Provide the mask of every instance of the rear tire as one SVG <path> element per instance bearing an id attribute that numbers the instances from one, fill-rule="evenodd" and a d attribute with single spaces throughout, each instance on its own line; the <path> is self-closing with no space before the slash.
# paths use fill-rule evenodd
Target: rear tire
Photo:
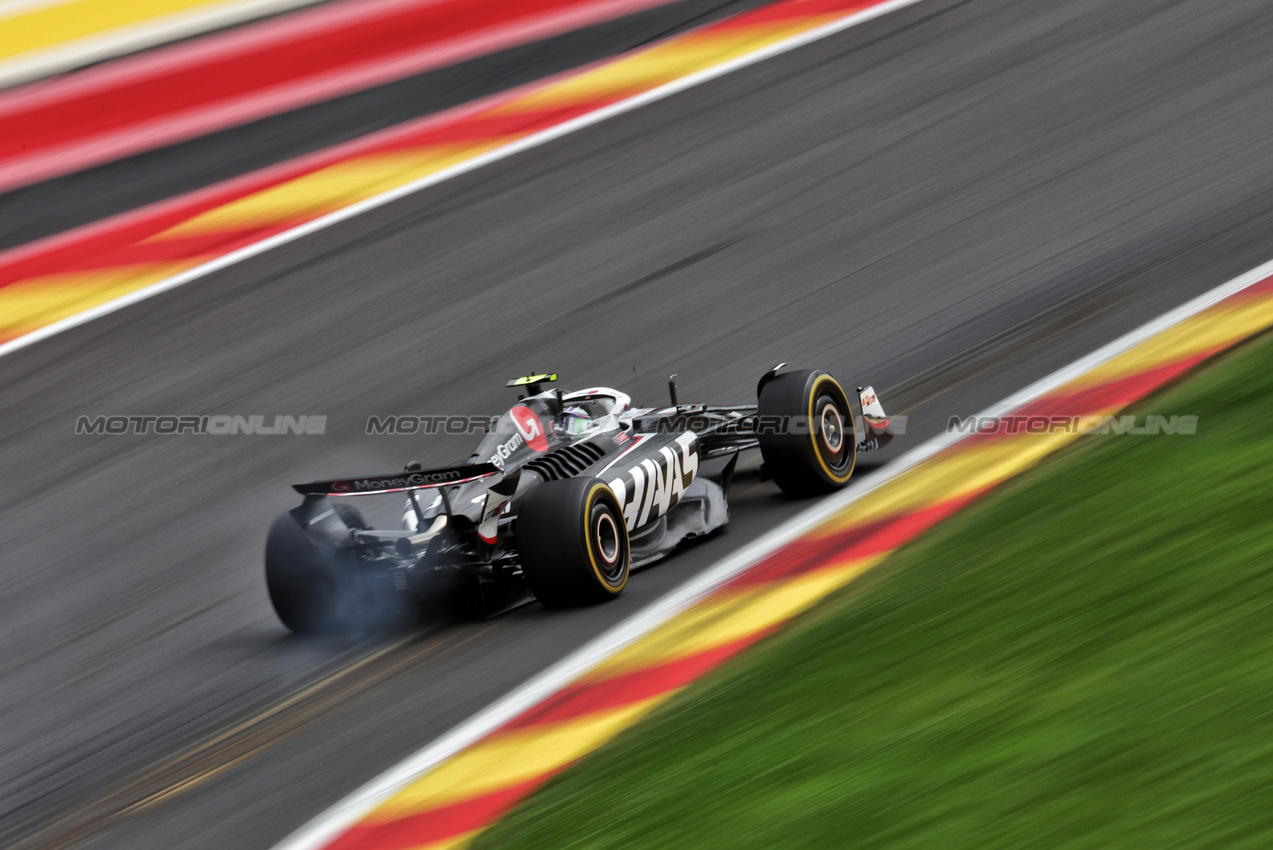
<path id="1" fill-rule="evenodd" d="M 857 439 L 853 416 L 846 394 L 833 377 L 822 371 L 805 370 L 781 374 L 764 383 L 758 397 L 758 416 L 762 426 L 759 440 L 766 471 L 786 494 L 799 497 L 825 494 L 844 486 L 852 475 L 856 459 Z M 780 421 L 785 427 L 773 428 Z"/>
<path id="2" fill-rule="evenodd" d="M 267 539 L 265 555 L 265 571 L 268 593 L 277 616 L 288 629 L 298 635 L 337 630 L 340 626 L 340 602 L 346 591 L 347 568 L 336 549 L 316 542 L 304 530 L 293 516 L 288 512 L 280 515 L 271 526 Z"/>
<path id="3" fill-rule="evenodd" d="M 617 597 L 626 586 L 631 564 L 630 544 L 620 505 L 608 485 L 597 479 L 568 479 L 542 483 L 532 488 L 521 501 L 516 522 L 517 544 L 524 576 L 529 588 L 542 603 L 551 607 L 571 606 L 605 601 Z"/>
<path id="4" fill-rule="evenodd" d="M 304 529 L 290 511 L 276 518 L 268 534 L 265 555 L 265 570 L 268 593 L 276 614 L 287 628 L 297 634 L 396 630 L 418 620 L 418 613 L 404 594 L 398 591 L 390 573 L 359 571 L 354 550 L 335 545 L 341 537 L 338 527 L 329 530 L 334 536 L 313 535 Z M 337 504 L 332 507 L 342 523 L 351 531 L 371 528 L 359 510 L 349 504 Z"/>

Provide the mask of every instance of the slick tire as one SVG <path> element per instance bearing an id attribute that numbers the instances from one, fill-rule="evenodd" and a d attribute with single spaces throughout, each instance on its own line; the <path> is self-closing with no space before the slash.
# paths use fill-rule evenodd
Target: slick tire
<path id="1" fill-rule="evenodd" d="M 822 371 L 805 370 L 779 374 L 761 386 L 758 401 L 759 440 L 766 472 L 787 495 L 803 497 L 825 494 L 844 486 L 851 477 L 856 462 L 857 438 L 853 416 L 846 393 L 834 378 Z"/>
<path id="2" fill-rule="evenodd" d="M 277 616 L 288 629 L 299 635 L 346 632 L 382 632 L 403 629 L 419 621 L 419 612 L 405 593 L 400 592 L 391 572 L 359 570 L 353 550 L 310 535 L 289 511 L 275 520 L 266 539 L 265 570 L 268 593 Z M 371 528 L 359 510 L 344 503 L 333 505 L 335 513 L 350 531 Z"/>
<path id="3" fill-rule="evenodd" d="M 630 572 L 631 556 L 629 540 L 620 505 L 608 485 L 597 479 L 570 479 L 546 482 L 531 489 L 521 502 L 516 523 L 517 545 L 525 579 L 530 590 L 547 607 L 562 607 L 601 602 L 616 598 L 625 587 Z"/>
<path id="4" fill-rule="evenodd" d="M 265 575 L 270 600 L 276 613 L 283 625 L 296 634 L 310 634 L 339 630 L 341 626 L 342 600 L 348 592 L 348 569 L 336 549 L 312 540 L 289 511 L 274 520 L 267 537 L 265 556 Z"/>

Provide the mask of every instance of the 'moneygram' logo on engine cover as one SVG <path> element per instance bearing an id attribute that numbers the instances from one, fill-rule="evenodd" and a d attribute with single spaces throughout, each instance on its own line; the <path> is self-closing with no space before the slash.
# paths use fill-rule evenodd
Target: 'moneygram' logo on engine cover
<path id="1" fill-rule="evenodd" d="M 656 456 L 646 458 L 630 468 L 622 475 L 607 482 L 623 508 L 626 526 L 633 530 L 667 513 L 679 500 L 696 476 L 699 466 L 699 454 L 696 436 L 692 431 L 680 435 L 671 446 L 663 446 Z"/>

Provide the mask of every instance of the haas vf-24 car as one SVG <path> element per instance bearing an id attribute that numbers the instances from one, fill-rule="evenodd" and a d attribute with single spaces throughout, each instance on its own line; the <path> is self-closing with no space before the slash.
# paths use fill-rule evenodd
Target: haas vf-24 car
<path id="1" fill-rule="evenodd" d="M 415 619 L 440 605 L 462 604 L 472 613 L 489 614 L 532 595 L 549 607 L 606 601 L 622 593 L 631 570 L 663 557 L 684 540 L 708 533 L 728 522 L 727 492 L 740 452 L 760 450 L 764 473 L 789 495 L 806 496 L 829 492 L 849 482 L 858 453 L 883 447 L 892 437 L 887 417 L 871 387 L 858 389 L 863 434 L 858 432 L 848 396 L 838 382 L 824 371 L 782 371 L 779 365 L 759 379 L 756 404 L 728 406 L 677 403 L 674 383 L 668 407 L 634 409 L 627 394 L 604 386 L 572 392 L 541 389 L 556 375 L 535 375 L 509 382 L 529 393 L 499 418 L 464 465 L 426 469 L 414 462 L 399 472 L 294 485 L 304 503 L 278 516 L 269 531 L 264 562 L 270 599 L 283 624 L 297 632 L 380 626 Z M 353 505 L 332 498 L 403 492 L 407 498 L 402 528 L 373 529 Z"/>

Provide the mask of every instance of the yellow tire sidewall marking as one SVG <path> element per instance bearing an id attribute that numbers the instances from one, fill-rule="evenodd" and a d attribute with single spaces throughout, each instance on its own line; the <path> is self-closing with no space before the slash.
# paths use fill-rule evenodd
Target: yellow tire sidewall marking
<path id="1" fill-rule="evenodd" d="M 850 407 L 848 419 L 852 440 L 851 444 L 852 460 L 843 475 L 837 475 L 824 460 L 817 441 L 817 431 L 814 426 L 814 406 L 822 386 L 828 385 L 847 403 L 847 395 L 832 376 L 824 374 L 817 377 L 808 395 L 808 411 L 807 418 L 810 428 L 809 437 L 811 441 L 815 457 L 826 475 L 837 484 L 842 484 L 848 481 L 854 471 L 856 462 L 856 428 Z"/>

